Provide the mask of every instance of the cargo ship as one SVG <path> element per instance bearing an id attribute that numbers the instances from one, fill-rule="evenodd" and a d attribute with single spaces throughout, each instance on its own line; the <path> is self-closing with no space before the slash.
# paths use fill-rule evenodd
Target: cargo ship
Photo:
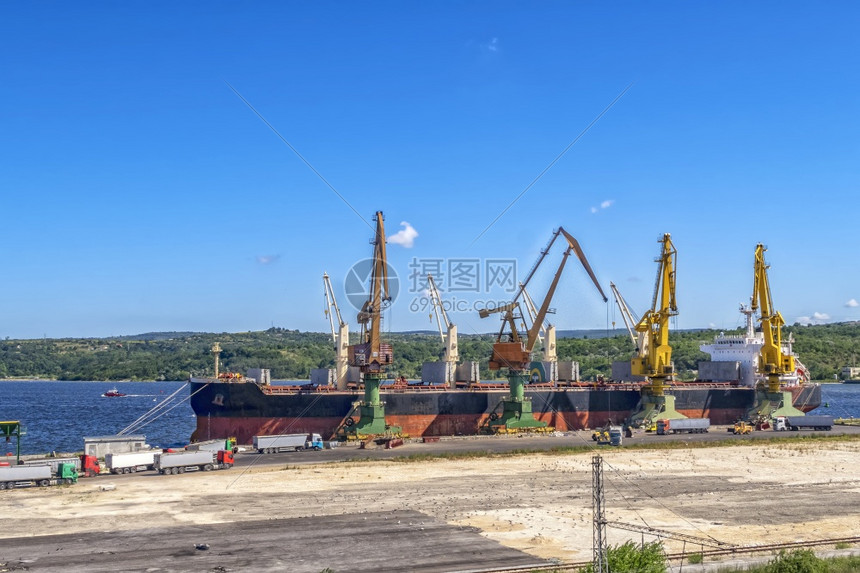
<path id="1" fill-rule="evenodd" d="M 197 417 L 194 439 L 202 440 L 235 435 L 241 444 L 250 444 L 253 436 L 286 433 L 318 433 L 328 440 L 342 424 L 347 424 L 355 403 L 361 399 L 362 391 L 336 391 L 327 386 L 281 386 L 258 382 L 255 378 L 235 377 L 228 379 L 192 378 L 190 382 L 191 406 Z M 438 385 L 407 386 L 383 385 L 379 391 L 385 404 L 387 423 L 398 426 L 411 437 L 473 435 L 485 432 L 508 392 L 507 384 L 475 384 L 468 388 L 451 389 Z M 636 407 L 640 399 L 642 383 L 607 383 L 527 384 L 524 394 L 532 400 L 534 417 L 561 431 L 594 428 L 609 422 L 622 423 Z M 667 389 L 675 397 L 676 409 L 687 417 L 710 418 L 712 424 L 730 424 L 743 417 L 754 404 L 756 392 L 754 388 L 741 386 L 738 382 L 676 382 Z M 786 388 L 792 395 L 794 406 L 807 413 L 821 404 L 821 390 L 819 384 L 803 384 Z"/>
<path id="2" fill-rule="evenodd" d="M 329 384 L 276 385 L 271 383 L 267 370 L 254 369 L 245 376 L 225 372 L 214 378 L 190 378 L 191 406 L 197 417 L 195 441 L 235 435 L 241 444 L 249 444 L 255 435 L 290 433 L 319 433 L 327 439 L 333 438 L 338 429 L 355 422 L 355 407 L 364 394 L 358 386 L 341 391 Z M 503 399 L 510 393 L 506 382 L 473 383 L 453 388 L 447 384 L 410 383 L 400 380 L 382 383 L 379 396 L 384 403 L 386 423 L 413 437 L 472 435 L 488 432 L 491 424 L 499 414 Z M 675 409 L 689 418 L 709 418 L 712 424 L 730 424 L 746 416 L 756 401 L 756 384 L 762 381 L 755 371 L 763 336 L 754 330 L 750 310 L 742 308 L 747 320 L 746 333 L 735 335 L 718 334 L 712 344 L 702 344 L 700 348 L 711 355 L 711 360 L 699 363 L 699 379 L 692 382 L 670 381 L 665 391 L 675 397 Z M 627 366 L 626 374 L 611 381 L 583 382 L 542 381 L 538 378 L 524 386 L 524 395 L 531 399 L 534 417 L 559 431 L 595 428 L 608 423 L 623 423 L 637 407 L 646 382 L 629 377 L 629 362 L 613 364 Z M 791 393 L 793 406 L 805 413 L 821 405 L 820 384 L 809 383 L 807 370 L 796 356 L 797 374 L 784 379 L 783 390 Z M 784 351 L 794 355 L 789 338 Z M 535 372 L 551 369 L 535 368 Z"/>
<path id="3" fill-rule="evenodd" d="M 318 433 L 329 439 L 353 416 L 354 406 L 362 397 L 361 389 L 339 391 L 327 384 L 272 385 L 266 370 L 252 370 L 245 376 L 222 374 L 217 378 L 194 378 L 190 379 L 191 405 L 197 417 L 194 439 L 202 440 L 235 435 L 241 444 L 249 444 L 254 435 L 286 433 Z M 710 418 L 712 425 L 730 424 L 744 417 L 755 404 L 757 383 L 762 381 L 756 369 L 763 334 L 755 331 L 751 311 L 742 305 L 741 312 L 746 318 L 746 332 L 738 335 L 718 334 L 711 344 L 699 346 L 712 360 L 699 363 L 700 380 L 692 382 L 671 382 L 666 391 L 675 397 L 675 409 L 689 418 Z M 384 384 L 379 390 L 386 409 L 386 422 L 400 427 L 411 437 L 473 435 L 486 432 L 509 392 L 507 383 L 476 383 L 453 389 L 443 384 L 409 384 L 401 381 Z M 539 382 L 526 384 L 525 396 L 531 399 L 535 418 L 560 431 L 596 428 L 608 423 L 622 423 L 637 407 L 645 381 L 628 380 L 620 382 Z M 793 406 L 807 413 L 821 405 L 821 386 L 810 382 L 807 369 L 794 354 L 789 337 L 784 350 L 796 357 L 797 375 L 785 378 L 783 389 L 791 393 Z"/>

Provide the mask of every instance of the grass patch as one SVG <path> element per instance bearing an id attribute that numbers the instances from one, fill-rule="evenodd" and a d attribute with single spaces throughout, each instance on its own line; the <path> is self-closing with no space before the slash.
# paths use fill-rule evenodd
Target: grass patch
<path id="1" fill-rule="evenodd" d="M 811 435 L 785 436 L 757 439 L 728 438 L 718 441 L 656 441 L 647 443 L 626 445 L 622 450 L 679 450 L 727 447 L 774 446 L 787 446 L 860 441 L 860 435 L 836 435 L 812 434 Z M 366 460 L 369 461 L 389 461 L 403 463 L 423 462 L 436 459 L 451 460 L 461 460 L 506 457 L 522 455 L 547 455 L 592 453 L 596 451 L 613 452 L 619 449 L 606 446 L 584 445 L 556 446 L 548 449 L 540 448 L 518 448 L 503 452 L 495 452 L 487 450 L 456 452 L 425 452 L 399 456 L 385 460 Z"/>
<path id="2" fill-rule="evenodd" d="M 721 568 L 718 573 L 848 573 L 855 573 L 860 570 L 860 556 L 835 557 L 831 558 L 819 558 L 810 550 L 797 550 L 790 552 L 782 552 L 766 564 L 741 569 Z"/>
<path id="3" fill-rule="evenodd" d="M 696 553 L 688 556 L 688 563 L 693 564 L 700 564 L 704 561 L 704 557 L 702 553 Z"/>

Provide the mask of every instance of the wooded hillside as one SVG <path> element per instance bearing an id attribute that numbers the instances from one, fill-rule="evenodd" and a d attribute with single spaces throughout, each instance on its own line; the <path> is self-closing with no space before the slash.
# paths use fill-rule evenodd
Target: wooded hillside
<path id="1" fill-rule="evenodd" d="M 273 328 L 262 332 L 232 333 L 157 333 L 105 339 L 63 339 L 5 340 L 0 343 L 0 378 L 31 378 L 77 380 L 181 380 L 193 375 L 212 374 L 214 364 L 209 349 L 218 341 L 223 349 L 221 357 L 224 368 L 239 372 L 254 367 L 270 368 L 275 380 L 307 379 L 312 368 L 333 367 L 334 347 L 329 335 Z M 794 334 L 795 350 L 817 380 L 832 380 L 842 367 L 855 364 L 860 355 L 860 323 L 841 323 L 824 325 L 787 327 L 783 335 Z M 559 360 L 579 360 L 583 379 L 595 379 L 599 374 L 608 378 L 612 361 L 629 359 L 633 349 L 630 338 L 621 335 L 604 338 L 563 338 L 558 341 Z M 438 334 L 393 334 L 388 337 L 395 348 L 395 363 L 390 372 L 412 379 L 420 378 L 421 362 L 438 360 L 443 351 Z M 694 379 L 698 362 L 708 357 L 698 349 L 700 344 L 712 341 L 717 330 L 672 332 L 670 337 L 676 369 L 681 379 Z M 459 343 L 461 360 L 476 360 L 482 363 L 482 379 L 493 378 L 486 368 L 493 338 L 489 335 L 461 335 Z"/>

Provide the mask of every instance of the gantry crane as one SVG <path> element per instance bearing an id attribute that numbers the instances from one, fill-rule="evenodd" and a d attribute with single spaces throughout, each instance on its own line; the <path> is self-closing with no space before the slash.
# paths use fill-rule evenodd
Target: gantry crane
<path id="1" fill-rule="evenodd" d="M 647 383 L 644 387 L 640 401 L 627 423 L 632 426 L 641 426 L 650 423 L 658 417 L 662 419 L 674 419 L 686 417 L 675 410 L 674 396 L 665 394 L 666 382 L 673 376 L 672 349 L 669 343 L 669 322 L 671 317 L 677 314 L 675 270 L 676 266 L 677 252 L 671 240 L 670 234 L 666 233 L 660 241 L 662 245 L 661 254 L 656 260 L 658 268 L 651 308 L 647 310 L 635 327 L 638 345 L 636 353 L 631 360 L 631 374 L 646 377 Z"/>
<path id="2" fill-rule="evenodd" d="M 329 320 L 335 353 L 335 367 L 336 389 L 341 390 L 347 390 L 349 358 L 348 360 L 349 330 L 348 325 L 343 319 L 333 291 L 329 276 L 325 271 L 323 276 L 325 301 L 326 301 L 325 313 Z M 336 317 L 337 327 L 335 323 Z"/>
<path id="3" fill-rule="evenodd" d="M 492 432 L 510 432 L 546 429 L 547 423 L 534 419 L 531 399 L 524 396 L 524 387 L 531 362 L 532 352 L 567 260 L 570 254 L 574 252 L 594 283 L 606 303 L 607 300 L 577 240 L 561 227 L 553 233 L 552 237 L 525 279 L 521 284 L 512 302 L 493 309 L 484 309 L 479 312 L 481 319 L 496 313 L 502 313 L 502 325 L 493 347 L 489 365 L 490 370 L 508 369 L 509 397 L 502 400 L 502 412 L 500 416 L 493 413 L 489 425 Z M 522 320 L 519 299 L 526 287 L 559 235 L 564 235 L 568 245 L 546 295 L 529 329 L 521 336 L 517 329 L 517 323 Z M 505 336 L 506 328 L 509 332 Z"/>
<path id="4" fill-rule="evenodd" d="M 364 399 L 357 406 L 361 418 L 350 427 L 349 433 L 359 438 L 390 433 L 399 433 L 400 429 L 386 425 L 384 405 L 380 398 L 380 386 L 385 376 L 386 369 L 393 361 L 393 349 L 390 344 L 381 342 L 382 311 L 390 305 L 389 285 L 383 213 L 379 211 L 375 214 L 376 230 L 374 238 L 371 242 L 374 246 L 368 299 L 363 304 L 357 318 L 360 325 L 359 343 L 348 347 L 349 364 L 359 368 L 364 380 Z"/>
<path id="5" fill-rule="evenodd" d="M 442 341 L 445 346 L 443 361 L 446 365 L 446 378 L 445 382 L 452 387 L 456 385 L 455 375 L 457 363 L 459 362 L 458 339 L 457 326 L 450 320 L 442 302 L 440 294 L 432 275 L 427 274 L 428 287 L 431 303 Z M 443 332 L 443 323 L 445 327 L 445 332 Z"/>
<path id="6" fill-rule="evenodd" d="M 793 406 L 790 392 L 780 392 L 780 377 L 795 375 L 797 366 L 793 354 L 783 346 L 781 329 L 785 323 L 781 313 L 774 308 L 767 272 L 769 265 L 765 262 L 764 253 L 767 249 L 761 244 L 757 244 L 755 251 L 753 295 L 750 310 L 754 313 L 759 310 L 763 342 L 759 357 L 758 372 L 768 377 L 764 388 L 757 388 L 756 404 L 749 414 L 750 419 L 778 415 L 805 415 Z"/>

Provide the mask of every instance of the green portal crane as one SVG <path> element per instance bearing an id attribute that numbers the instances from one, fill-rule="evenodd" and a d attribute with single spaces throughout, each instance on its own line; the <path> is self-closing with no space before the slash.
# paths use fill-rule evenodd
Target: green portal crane
<path id="1" fill-rule="evenodd" d="M 393 349 L 391 345 L 381 341 L 381 333 L 382 311 L 390 305 L 389 283 L 383 213 L 379 211 L 375 214 L 376 230 L 374 238 L 371 242 L 374 246 L 369 294 L 357 316 L 360 327 L 359 343 L 348 347 L 349 364 L 358 367 L 364 378 L 364 398 L 357 406 L 361 418 L 347 431 L 356 437 L 360 438 L 390 433 L 399 434 L 401 429 L 386 425 L 384 404 L 380 398 L 380 385 L 385 377 L 386 369 L 393 361 Z"/>
<path id="2" fill-rule="evenodd" d="M 21 437 L 25 432 L 19 421 L 0 421 L 0 436 L 4 437 L 6 442 L 10 443 L 13 437 L 16 439 L 16 463 L 20 463 L 20 441 Z"/>
<path id="3" fill-rule="evenodd" d="M 521 284 L 512 302 L 493 309 L 484 309 L 478 312 L 481 319 L 495 313 L 503 313 L 502 319 L 503 323 L 496 341 L 493 346 L 492 355 L 489 362 L 489 370 L 508 369 L 509 397 L 502 400 L 503 413 L 490 421 L 489 428 L 496 433 L 529 430 L 539 430 L 547 427 L 546 422 L 536 420 L 533 415 L 531 400 L 524 395 L 524 388 L 531 363 L 533 351 L 567 260 L 571 253 L 575 253 L 606 303 L 607 300 L 577 240 L 561 227 L 554 233 L 546 248 L 541 253 L 537 261 L 526 278 Z M 563 235 L 568 244 L 544 300 L 533 318 L 531 327 L 521 336 L 517 329 L 517 321 L 522 319 L 518 298 L 524 294 L 527 285 L 546 256 L 559 235 Z M 510 331 L 504 341 L 506 327 Z"/>

